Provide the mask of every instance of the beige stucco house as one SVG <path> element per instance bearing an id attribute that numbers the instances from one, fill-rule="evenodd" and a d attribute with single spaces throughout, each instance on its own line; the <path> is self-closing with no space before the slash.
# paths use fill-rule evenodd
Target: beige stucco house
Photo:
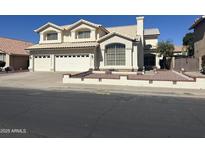
<path id="1" fill-rule="evenodd" d="M 69 25 L 59 26 L 52 23 L 48 23 L 35 30 L 40 36 L 39 43 L 35 45 L 28 48 L 30 52 L 30 63 L 29 70 L 34 71 L 86 71 L 90 69 L 101 70 L 111 69 L 120 70 L 127 70 L 131 71 L 143 68 L 144 64 L 144 58 L 147 55 L 153 55 L 151 56 L 147 56 L 149 59 L 146 64 L 155 66 L 159 67 L 159 58 L 155 52 L 158 41 L 159 31 L 158 29 L 144 29 L 144 17 L 137 17 L 135 25 L 122 26 L 116 27 L 103 27 L 102 25 L 89 22 L 85 20 L 80 20 L 74 23 Z"/>
<path id="2" fill-rule="evenodd" d="M 6 66 L 4 67 L 10 67 L 15 70 L 19 70 L 28 69 L 29 59 L 29 54 L 25 49 L 33 45 L 32 43 L 19 40 L 2 37 L 0 37 L 0 61 L 4 61 L 6 62 Z"/>
<path id="3" fill-rule="evenodd" d="M 187 54 L 187 46 L 178 45 L 174 45 L 173 57 L 174 56 L 186 56 Z"/>
<path id="4" fill-rule="evenodd" d="M 199 70 L 201 70 L 201 66 L 203 58 L 205 61 L 205 16 L 201 16 L 203 17 L 198 18 L 193 24 L 190 28 L 191 29 L 189 30 L 194 29 L 194 56 L 198 59 L 199 63 Z"/>

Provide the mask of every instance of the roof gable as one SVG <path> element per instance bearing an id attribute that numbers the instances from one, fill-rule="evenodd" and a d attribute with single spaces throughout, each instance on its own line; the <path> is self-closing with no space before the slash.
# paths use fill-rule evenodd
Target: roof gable
<path id="1" fill-rule="evenodd" d="M 67 28 L 64 29 L 69 30 L 71 30 L 80 25 L 83 24 L 96 28 L 100 28 L 101 29 L 107 33 L 109 33 L 109 31 L 105 29 L 102 25 L 96 24 L 93 23 L 82 19 L 76 22 L 71 25 L 68 26 L 67 24 Z M 66 27 L 65 25 L 64 27 Z"/>
<path id="2" fill-rule="evenodd" d="M 101 42 L 114 36 L 117 36 L 128 40 L 132 41 L 136 40 L 134 41 L 139 41 L 139 40 L 138 36 L 137 38 L 135 38 L 121 34 L 116 32 L 111 32 L 113 33 L 110 33 L 102 37 L 97 41 L 100 42 Z"/>
<path id="3" fill-rule="evenodd" d="M 35 30 L 33 31 L 38 32 L 40 32 L 45 29 L 49 27 L 52 27 L 59 30 L 63 30 L 63 28 L 55 24 L 49 22 L 47 23 Z"/>

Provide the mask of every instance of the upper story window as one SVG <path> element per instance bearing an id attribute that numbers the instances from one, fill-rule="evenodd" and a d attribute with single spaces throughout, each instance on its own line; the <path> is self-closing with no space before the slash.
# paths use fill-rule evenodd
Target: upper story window
<path id="1" fill-rule="evenodd" d="M 76 38 L 80 39 L 89 38 L 90 38 L 90 35 L 91 31 L 89 30 L 85 30 L 87 31 L 78 31 L 77 34 Z"/>
<path id="2" fill-rule="evenodd" d="M 46 40 L 58 40 L 58 33 L 54 32 L 49 32 L 51 33 L 47 33 L 46 36 Z"/>

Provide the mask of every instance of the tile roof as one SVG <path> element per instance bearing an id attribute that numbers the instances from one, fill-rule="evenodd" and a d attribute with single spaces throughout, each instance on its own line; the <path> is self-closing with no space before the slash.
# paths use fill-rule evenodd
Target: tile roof
<path id="1" fill-rule="evenodd" d="M 106 32 L 106 33 L 110 32 L 102 26 L 103 25 L 93 23 L 89 21 L 81 19 L 80 20 L 72 24 L 68 25 L 61 26 L 61 28 L 63 28 L 67 30 L 71 29 L 77 25 L 83 23 L 94 27 L 99 28 Z"/>
<path id="2" fill-rule="evenodd" d="M 175 44 L 174 49 L 173 53 L 174 52 L 182 52 L 186 51 L 187 47 L 185 46 L 176 46 Z"/>
<path id="3" fill-rule="evenodd" d="M 62 27 L 57 25 L 50 22 L 47 23 L 35 30 L 33 31 L 38 32 L 39 32 L 43 29 L 49 26 L 51 26 L 60 30 L 64 30 L 63 29 Z"/>
<path id="4" fill-rule="evenodd" d="M 0 50 L 5 53 L 7 54 L 14 55 L 28 55 L 28 53 L 25 49 L 34 44 L 32 44 L 32 43 L 24 41 L 13 39 L 8 38 L 0 37 Z"/>
<path id="5" fill-rule="evenodd" d="M 68 29 L 71 28 L 76 25 L 81 23 L 85 23 L 94 27 L 99 27 L 103 25 L 93 23 L 86 20 L 80 19 L 80 20 L 72 24 L 67 27 Z"/>
<path id="6" fill-rule="evenodd" d="M 144 31 L 144 35 L 160 35 L 159 29 L 157 28 L 151 28 L 149 29 L 145 29 Z"/>
<path id="7" fill-rule="evenodd" d="M 50 22 L 47 23 L 35 30 L 33 31 L 38 32 L 45 28 L 49 26 L 51 26 L 60 30 L 67 30 L 71 29 L 77 25 L 83 23 L 84 23 L 91 26 L 102 29 L 104 31 L 107 33 L 108 33 L 107 29 L 105 29 L 102 25 L 93 23 L 89 21 L 82 19 L 81 19 L 76 22 L 72 24 L 64 25 L 60 26 Z"/>
<path id="8" fill-rule="evenodd" d="M 134 37 L 133 38 L 137 36 L 137 25 L 130 25 L 128 26 L 123 26 L 111 27 L 107 27 L 106 29 L 111 32 L 115 32 L 130 36 L 130 37 Z"/>
<path id="9" fill-rule="evenodd" d="M 110 27 L 106 27 L 107 30 L 111 32 L 117 32 L 122 34 L 127 35 L 131 37 L 136 37 L 137 35 L 137 25 L 127 25 L 129 26 L 124 26 Z M 144 35 L 158 35 L 160 34 L 159 29 L 155 28 L 150 28 L 152 29 L 144 29 Z"/>
<path id="10" fill-rule="evenodd" d="M 99 42 L 105 39 L 114 35 L 115 35 L 131 40 L 135 40 L 139 41 L 139 37 L 133 37 L 123 34 L 116 32 L 112 32 L 110 33 L 106 35 L 105 35 L 98 40 L 98 42 Z"/>
<path id="11" fill-rule="evenodd" d="M 49 43 L 45 44 L 37 44 L 30 47 L 25 50 L 28 50 L 40 49 L 44 49 L 59 48 L 75 48 L 90 47 L 97 47 L 99 44 L 96 42 L 65 42 L 63 43 L 53 43 L 47 44 Z"/>

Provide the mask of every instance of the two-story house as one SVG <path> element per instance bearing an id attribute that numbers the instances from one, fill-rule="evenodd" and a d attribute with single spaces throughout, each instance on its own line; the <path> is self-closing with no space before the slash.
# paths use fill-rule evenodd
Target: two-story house
<path id="1" fill-rule="evenodd" d="M 194 29 L 194 55 L 196 59 L 197 57 L 199 64 L 199 70 L 201 70 L 202 61 L 205 61 L 205 16 L 201 16 L 203 17 L 198 18 L 193 24 L 190 28 L 191 29 L 189 30 Z"/>
<path id="2" fill-rule="evenodd" d="M 111 69 L 122 70 L 136 70 L 144 67 L 144 55 L 154 55 L 152 56 L 148 56 L 147 65 L 159 66 L 159 58 L 155 52 L 158 40 L 159 33 L 159 29 L 144 29 L 144 17 L 137 17 L 136 20 L 137 24 L 133 25 L 116 27 L 112 27 L 106 28 L 101 25 L 97 24 L 84 20 L 80 20 L 74 23 L 69 25 L 59 26 L 52 23 L 48 23 L 39 28 L 34 31 L 39 33 L 40 38 L 39 42 L 40 43 L 28 48 L 30 52 L 30 64 L 29 69 L 33 71 L 86 71 L 90 69 L 101 70 Z"/>

